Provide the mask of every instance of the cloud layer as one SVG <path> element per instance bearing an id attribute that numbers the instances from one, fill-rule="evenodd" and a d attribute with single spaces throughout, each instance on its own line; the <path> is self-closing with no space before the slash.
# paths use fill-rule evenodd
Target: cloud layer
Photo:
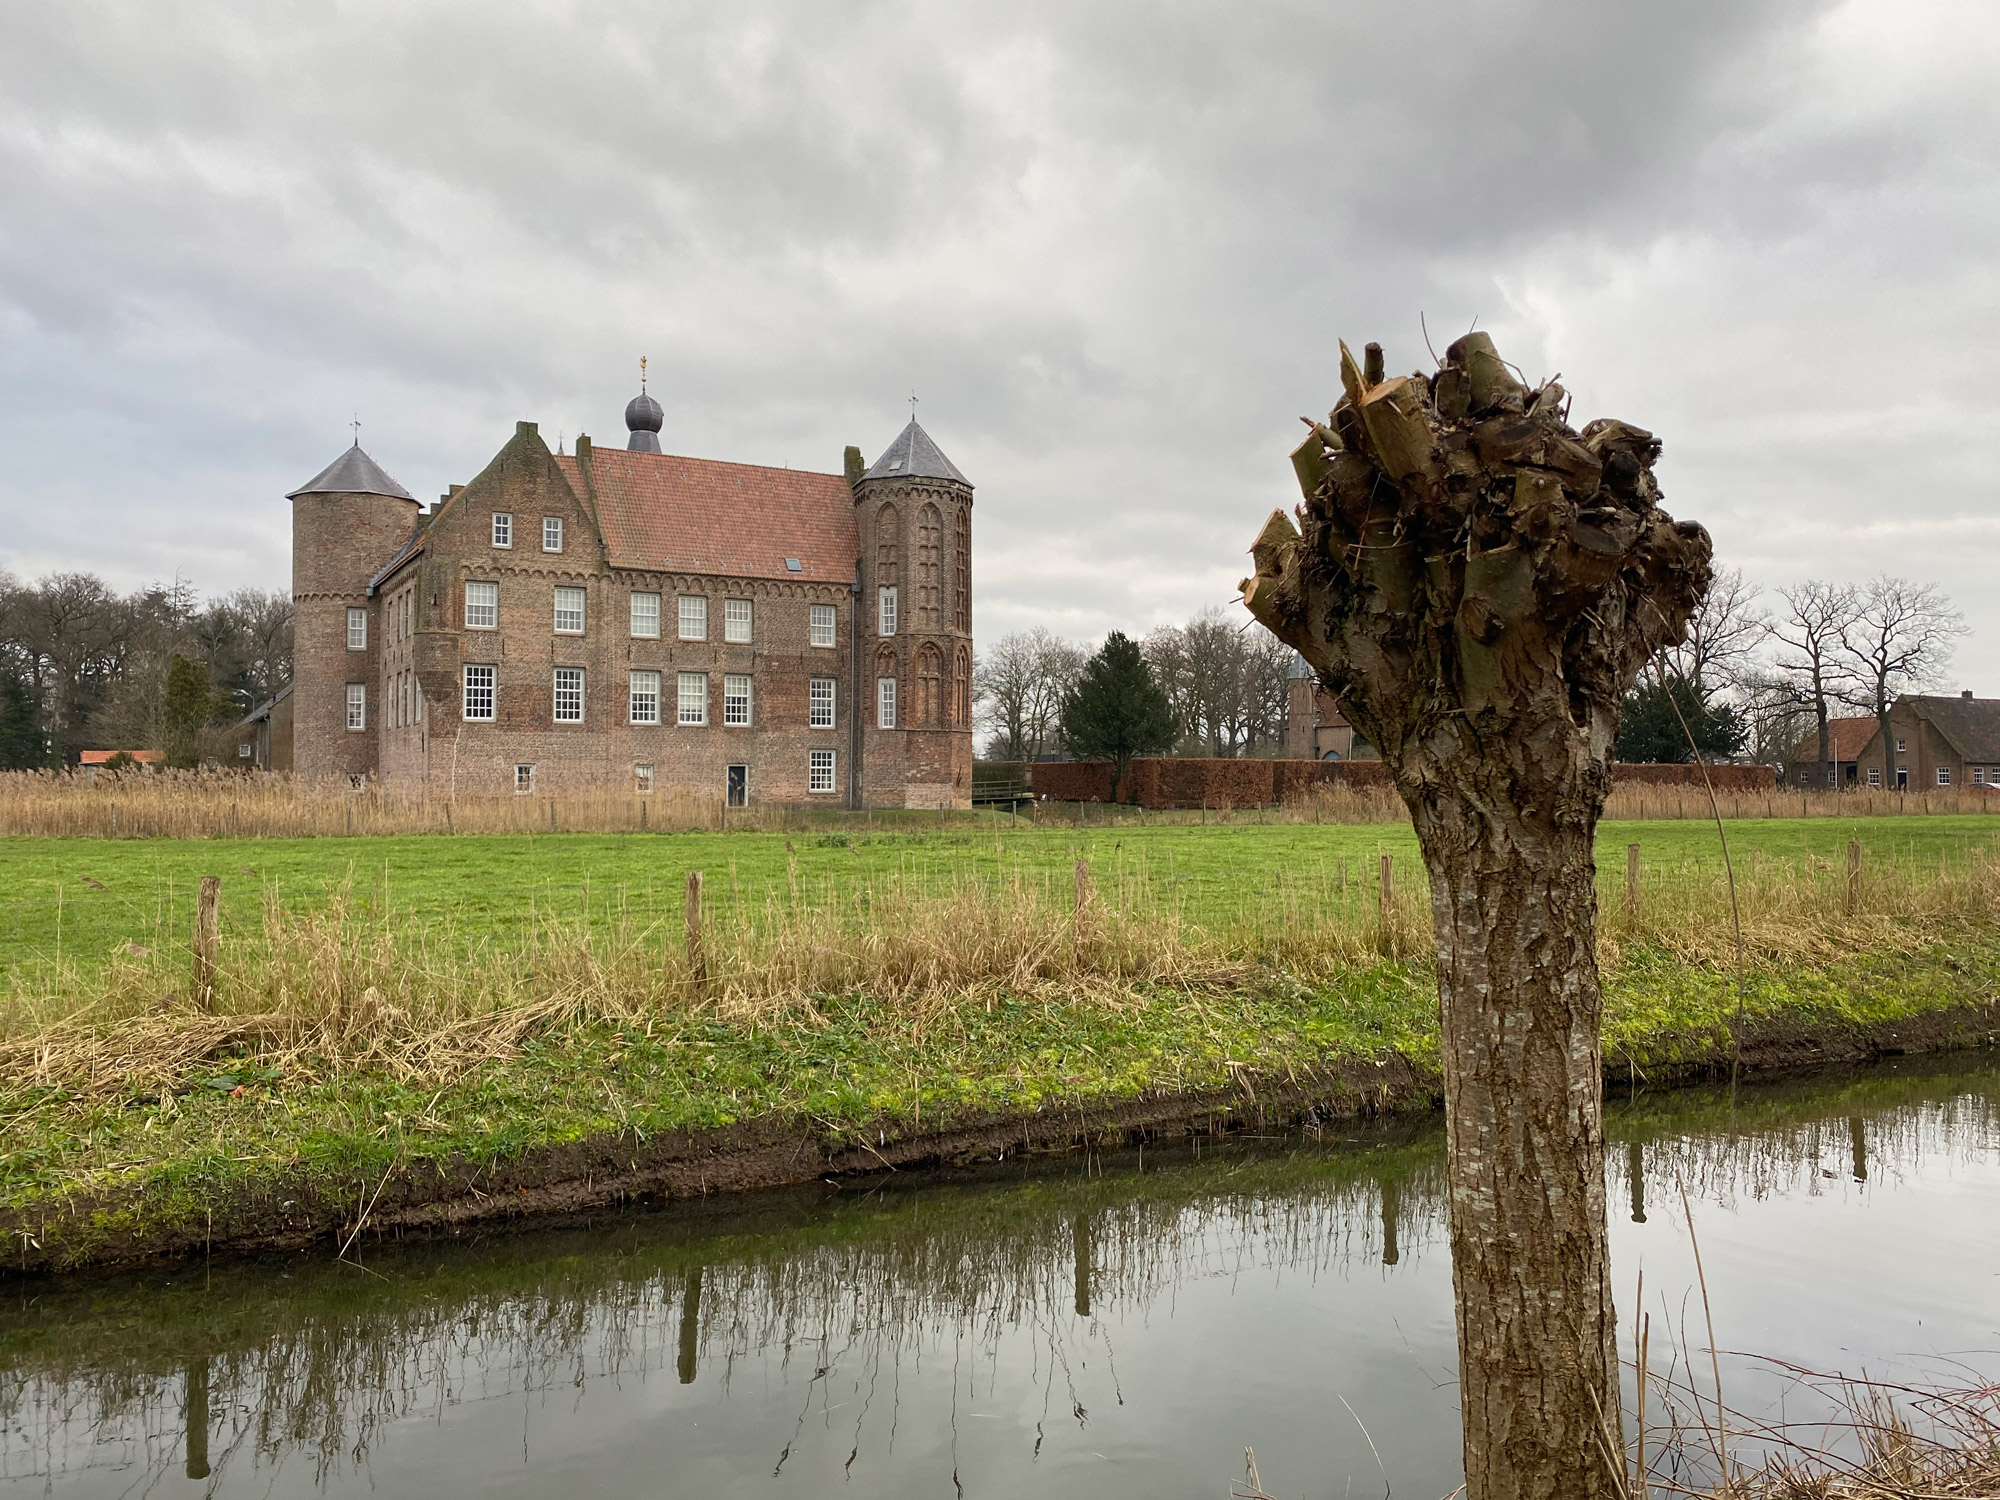
<path id="1" fill-rule="evenodd" d="M 1956 684 L 2000 693 L 1985 658 L 2000 637 L 1999 421 L 1986 359 L 2000 309 L 2000 13 L 1951 0 L 1600 7 L 1494 0 L 1395 8 L 1341 3 L 1226 5 L 384 5 L 135 7 L 71 2 L 13 11 L 0 83 L 0 567 L 92 566 L 129 585 L 182 570 L 207 589 L 288 578 L 287 490 L 327 463 L 359 413 L 365 447 L 419 496 L 475 473 L 521 417 L 614 442 L 644 352 L 675 451 L 834 470 L 843 444 L 885 447 L 916 390 L 926 426 L 979 487 L 976 624 L 982 638 L 1035 623 L 1080 636 L 1145 627 L 1227 599 L 1261 516 L 1295 499 L 1284 454 L 1337 392 L 1337 338 L 1382 340 L 1395 368 L 1428 364 L 1420 313 L 1437 348 L 1477 318 L 1530 375 L 1563 372 L 1581 415 L 1618 414 L 1662 432 L 1669 508 L 1709 524 L 1722 555 L 1765 583 L 1896 571 L 1942 583 L 1974 623 Z"/>

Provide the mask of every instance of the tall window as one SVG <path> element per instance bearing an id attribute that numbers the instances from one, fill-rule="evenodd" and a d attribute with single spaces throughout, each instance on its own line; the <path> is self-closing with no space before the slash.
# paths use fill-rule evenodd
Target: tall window
<path id="1" fill-rule="evenodd" d="M 731 598 L 724 601 L 724 638 L 726 643 L 750 643 L 752 639 L 752 600 Z"/>
<path id="2" fill-rule="evenodd" d="M 585 591 L 582 587 L 559 586 L 554 589 L 554 617 L 553 628 L 556 633 L 573 634 L 582 634 L 585 627 Z"/>
<path id="3" fill-rule="evenodd" d="M 357 682 L 346 683 L 346 728 L 352 732 L 366 729 L 366 684 Z"/>
<path id="4" fill-rule="evenodd" d="M 677 675 L 677 723 L 684 726 L 702 726 L 708 723 L 708 677 L 702 673 L 683 672 Z"/>
<path id="5" fill-rule="evenodd" d="M 897 680 L 892 675 L 878 678 L 877 728 L 892 729 L 896 727 Z"/>
<path id="6" fill-rule="evenodd" d="M 916 628 L 920 630 L 937 630 L 941 621 L 940 581 L 942 528 L 941 514 L 935 504 L 927 503 L 918 512 L 916 543 Z"/>
<path id="7" fill-rule="evenodd" d="M 725 726 L 748 726 L 752 720 L 752 676 L 745 674 L 726 674 L 724 681 L 724 715 L 723 722 Z"/>
<path id="8" fill-rule="evenodd" d="M 365 650 L 368 643 L 368 615 L 365 607 L 349 607 L 346 612 L 346 645 L 349 650 Z"/>
<path id="9" fill-rule="evenodd" d="M 836 681 L 832 678 L 812 678 L 809 687 L 809 720 L 811 728 L 834 728 L 836 721 Z"/>
<path id="10" fill-rule="evenodd" d="M 630 723 L 637 725 L 657 725 L 660 721 L 660 693 L 661 679 L 659 671 L 635 670 L 630 672 L 629 683 Z"/>
<path id="11" fill-rule="evenodd" d="M 558 723 L 581 723 L 584 715 L 584 671 L 579 668 L 558 667 L 554 669 L 553 698 L 553 718 Z"/>
<path id="12" fill-rule="evenodd" d="M 878 511 L 876 526 L 877 549 L 876 566 L 876 581 L 878 585 L 894 586 L 899 583 L 899 528 L 897 512 L 892 504 L 884 503 Z"/>
<path id="13" fill-rule="evenodd" d="M 543 517 L 543 551 L 550 553 L 562 553 L 564 545 L 564 521 L 558 517 Z"/>
<path id="14" fill-rule="evenodd" d="M 491 665 L 467 665 L 463 667 L 462 688 L 462 716 L 466 721 L 489 722 L 495 720 L 495 684 L 496 668 Z"/>
<path id="15" fill-rule="evenodd" d="M 961 729 L 970 727 L 972 721 L 971 706 L 971 689 L 972 667 L 970 650 L 961 643 L 954 653 L 950 726 Z"/>
<path id="16" fill-rule="evenodd" d="M 658 592 L 634 592 L 630 597 L 630 634 L 635 638 L 657 639 L 660 633 L 660 619 L 661 597 Z"/>
<path id="17" fill-rule="evenodd" d="M 496 548 L 512 549 L 513 517 L 511 513 L 492 513 L 492 546 Z"/>
<path id="18" fill-rule="evenodd" d="M 813 648 L 833 648 L 836 644 L 837 619 L 835 606 L 827 604 L 814 604 L 809 607 L 809 641 Z"/>
<path id="19" fill-rule="evenodd" d="M 678 600 L 678 633 L 680 640 L 707 640 L 707 609 L 708 601 L 706 597 L 682 595 Z"/>
<path id="20" fill-rule="evenodd" d="M 812 750 L 809 757 L 809 792 L 813 794 L 831 794 L 835 792 L 835 752 L 831 750 Z"/>
<path id="21" fill-rule="evenodd" d="M 918 726 L 935 726 L 940 723 L 943 704 L 943 662 L 941 654 L 934 644 L 926 643 L 918 653 L 916 661 L 916 709 L 913 721 Z"/>
<path id="22" fill-rule="evenodd" d="M 892 586 L 885 586 L 878 589 L 878 635 L 885 637 L 895 636 L 897 630 L 897 589 Z"/>
<path id="23" fill-rule="evenodd" d="M 498 625 L 498 585 L 494 582 L 468 582 L 465 586 L 465 626 L 469 629 L 496 629 Z"/>
<path id="24" fill-rule="evenodd" d="M 957 511 L 954 533 L 953 624 L 955 631 L 970 634 L 969 507 L 961 506 Z"/>

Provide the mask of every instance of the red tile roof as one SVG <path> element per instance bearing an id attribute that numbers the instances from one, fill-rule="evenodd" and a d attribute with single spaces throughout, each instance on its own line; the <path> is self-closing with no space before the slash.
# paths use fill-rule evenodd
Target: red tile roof
<path id="1" fill-rule="evenodd" d="M 98 750 L 84 750 L 79 753 L 79 763 L 86 766 L 104 764 L 119 754 L 129 755 L 135 762 L 147 765 L 158 763 L 164 759 L 163 752 L 157 750 L 139 749 L 126 751 Z"/>
<path id="2" fill-rule="evenodd" d="M 1856 761 L 1876 733 L 1878 725 L 1876 718 L 1872 716 L 1830 718 L 1828 722 L 1830 759 L 1836 763 Z M 1793 757 L 1795 763 L 1817 763 L 1819 755 L 1817 726 L 1813 726 L 1802 738 Z"/>
<path id="3" fill-rule="evenodd" d="M 857 529 L 853 497 L 843 476 L 593 446 L 588 466 L 612 567 L 824 582 L 850 582 L 856 573 Z M 579 494 L 585 492 L 576 455 L 555 459 Z M 787 570 L 787 558 L 799 561 L 798 572 Z"/>

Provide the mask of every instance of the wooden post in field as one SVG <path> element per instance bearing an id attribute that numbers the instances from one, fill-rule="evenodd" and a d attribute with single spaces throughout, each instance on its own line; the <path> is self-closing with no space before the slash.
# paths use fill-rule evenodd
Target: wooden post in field
<path id="1" fill-rule="evenodd" d="M 194 997 L 197 1007 L 205 1011 L 212 1010 L 219 950 L 219 912 L 220 878 L 206 875 L 200 880 L 194 936 Z"/>
<path id="2" fill-rule="evenodd" d="M 1393 898 L 1393 856 L 1385 852 L 1380 858 L 1378 900 L 1378 917 L 1386 932 L 1391 917 Z"/>
<path id="3" fill-rule="evenodd" d="M 1627 848 L 1625 887 L 1625 910 L 1628 921 L 1637 924 L 1640 911 L 1641 846 L 1637 843 L 1630 843 Z"/>
<path id="4" fill-rule="evenodd" d="M 686 941 L 688 966 L 691 983 L 698 994 L 705 990 L 707 977 L 703 937 L 703 916 L 702 907 L 703 875 L 700 870 L 689 870 L 686 877 Z"/>
<path id="5" fill-rule="evenodd" d="M 1844 908 L 1847 915 L 1852 916 L 1857 912 L 1860 892 L 1861 868 L 1861 848 L 1858 839 L 1851 839 L 1847 850 L 1845 899 Z"/>
<path id="6" fill-rule="evenodd" d="M 649 826 L 648 809 L 648 804 L 642 799 L 640 803 L 640 832 L 648 831 Z"/>
<path id="7" fill-rule="evenodd" d="M 1074 864 L 1074 894 L 1073 939 L 1075 961 L 1080 968 L 1083 962 L 1088 936 L 1088 911 L 1091 895 L 1090 871 L 1087 859 L 1077 859 Z"/>

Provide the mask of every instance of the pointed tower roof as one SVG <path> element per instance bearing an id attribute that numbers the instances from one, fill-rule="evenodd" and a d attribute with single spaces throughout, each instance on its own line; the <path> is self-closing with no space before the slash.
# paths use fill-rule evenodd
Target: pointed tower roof
<path id="1" fill-rule="evenodd" d="M 948 458 L 913 417 L 906 427 L 864 476 L 863 480 L 911 477 L 947 479 L 971 487 L 971 483 Z"/>
<path id="2" fill-rule="evenodd" d="M 360 449 L 357 442 L 318 475 L 285 497 L 292 498 L 311 493 L 337 493 L 374 494 L 414 501 L 413 497 L 378 465 L 365 451 Z"/>

